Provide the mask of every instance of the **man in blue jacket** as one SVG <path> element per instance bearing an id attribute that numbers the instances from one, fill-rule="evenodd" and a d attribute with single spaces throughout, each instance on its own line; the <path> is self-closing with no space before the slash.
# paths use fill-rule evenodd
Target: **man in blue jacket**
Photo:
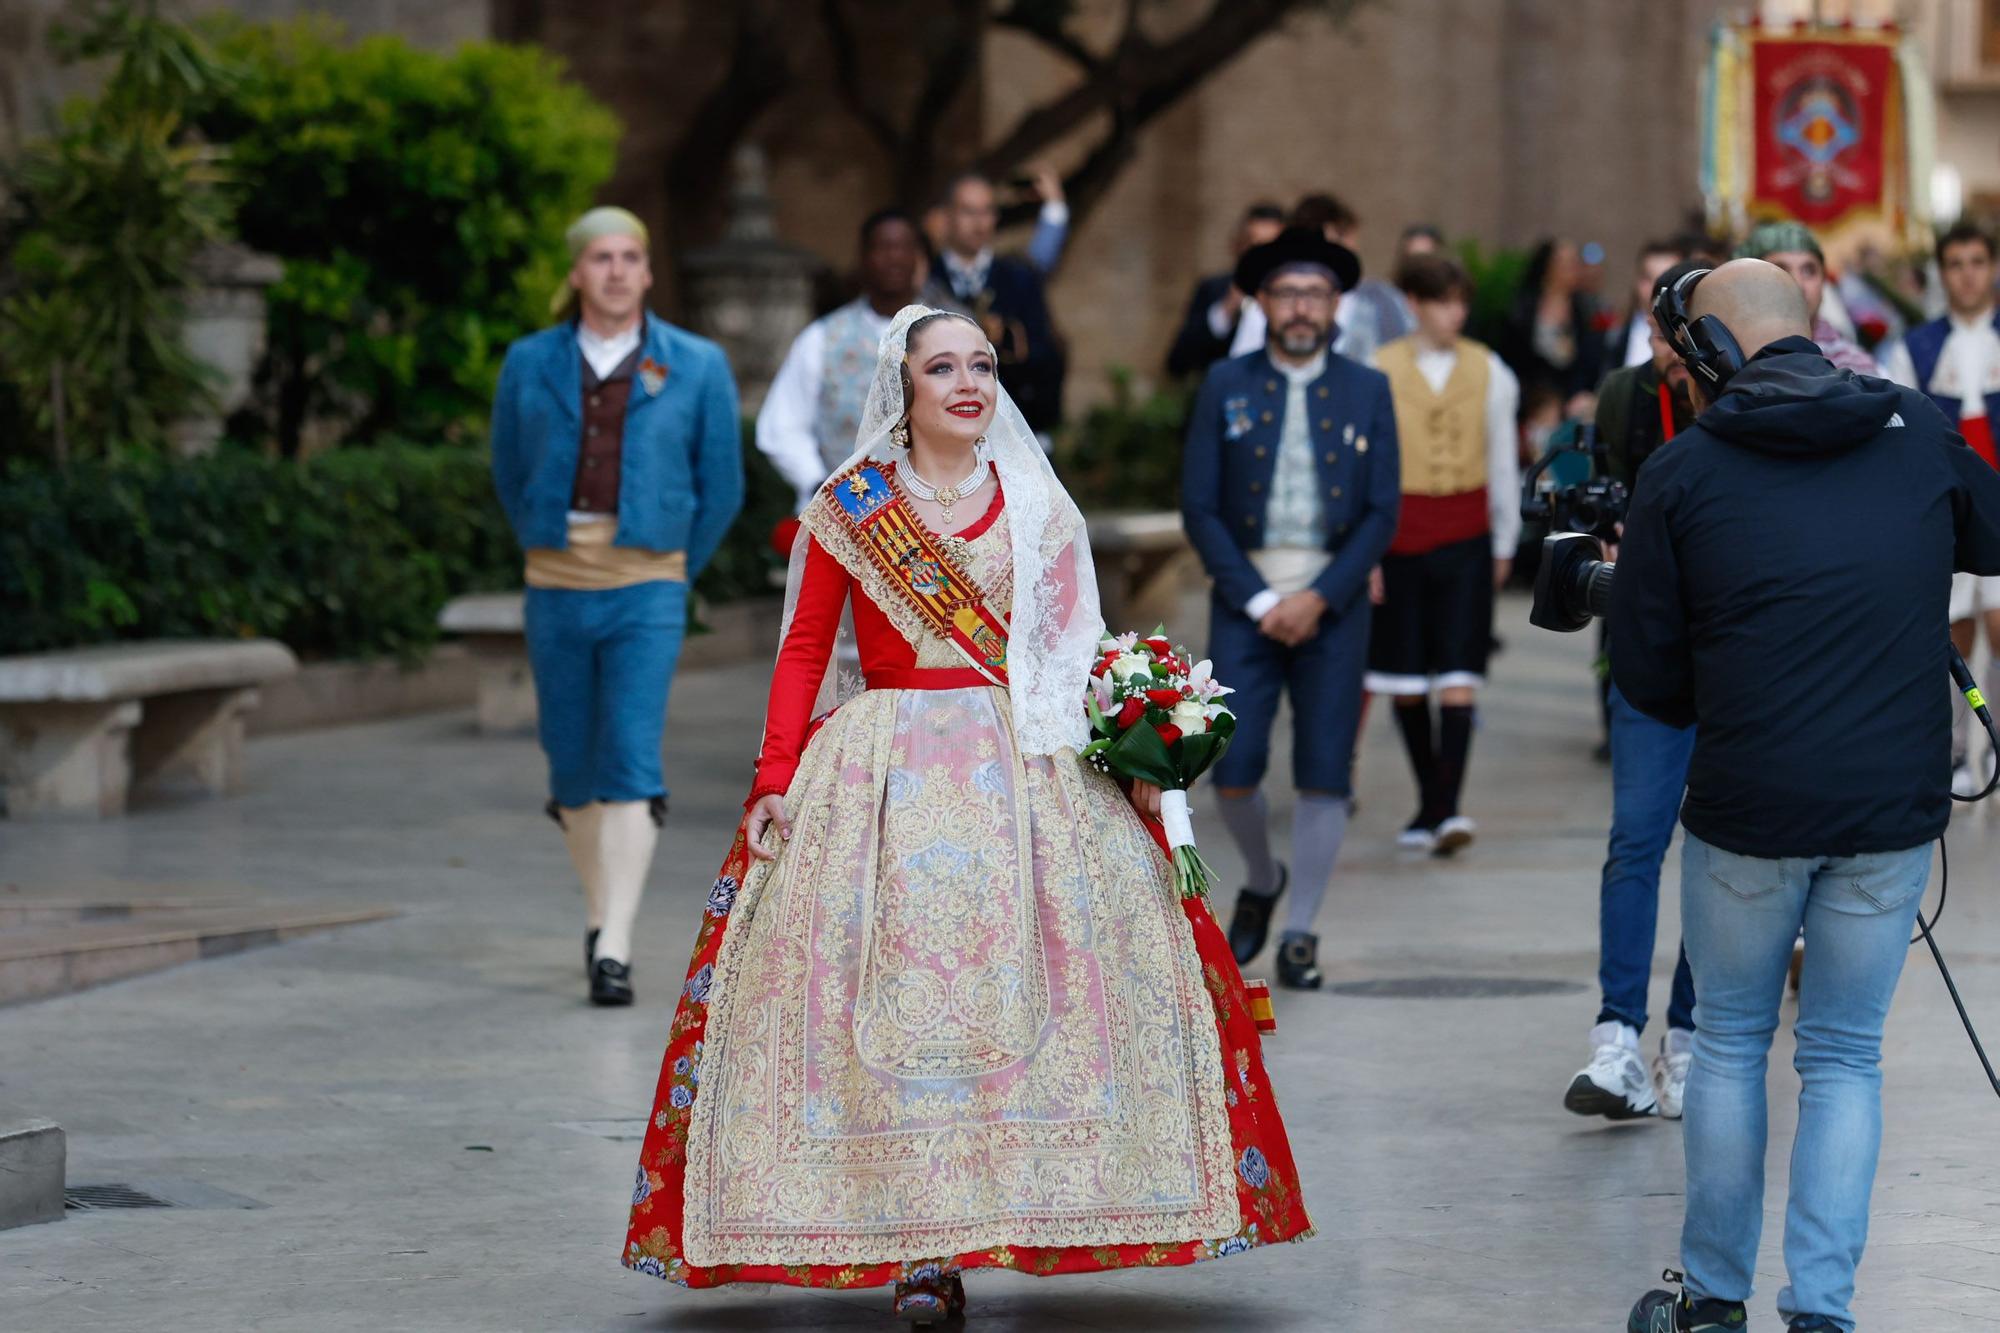
<path id="1" fill-rule="evenodd" d="M 1923 393 L 1834 368 L 1812 341 L 1804 294 L 1785 272 L 1758 259 L 1744 259 L 1679 279 L 1682 313 L 1662 297 L 1663 323 L 1707 404 L 1693 425 L 1646 462 L 1624 532 L 1610 617 L 1612 674 L 1631 705 L 1671 726 L 1698 726 L 1683 809 L 1682 924 L 1699 1007 L 1685 1098 L 1686 1214 L 1681 1240 L 1684 1292 L 1651 1291 L 1630 1316 L 1637 1333 L 1744 1328 L 1763 1219 L 1767 1060 L 1798 930 L 1807 932 L 1796 1027 L 1800 1098 L 1783 1248 L 1790 1281 L 1777 1303 L 1792 1330 L 1851 1330 L 1854 1274 L 1865 1242 L 1881 1130 L 1880 1035 L 1950 804 L 1947 607 L 1950 572 L 2000 573 L 2000 476 L 1971 450 Z"/>
<path id="2" fill-rule="evenodd" d="M 1329 350 L 1338 301 L 1360 278 L 1359 258 L 1316 228 L 1292 227 L 1240 258 L 1235 282 L 1256 298 L 1268 325 L 1266 347 L 1212 366 L 1193 408 L 1184 451 L 1182 501 L 1185 530 L 1213 581 L 1210 652 L 1216 677 L 1235 689 L 1236 736 L 1213 772 L 1222 816 L 1249 869 L 1229 930 L 1232 952 L 1244 964 L 1264 948 L 1274 903 L 1287 884 L 1288 871 L 1273 859 L 1262 783 L 1279 695 L 1289 689 L 1294 719 L 1292 865 L 1295 888 L 1279 950 L 1279 982 L 1291 988 L 1319 987 L 1315 919 L 1345 836 L 1371 614 L 1367 581 L 1395 531 L 1401 490 L 1395 417 L 1386 377 Z"/>
<path id="3" fill-rule="evenodd" d="M 741 505 L 743 486 L 739 405 L 729 366 L 719 347 L 652 316 L 643 305 L 651 283 L 645 226 L 624 209 L 600 208 L 585 214 L 566 233 L 573 265 L 555 306 L 563 321 L 511 345 L 502 369 L 491 426 L 495 488 L 525 554 L 526 634 L 539 705 L 539 733 L 551 773 L 549 812 L 562 828 L 586 897 L 586 962 L 594 1004 L 630 1004 L 631 935 L 667 798 L 660 757 L 668 692 L 684 630 L 688 587 L 714 552 Z"/>

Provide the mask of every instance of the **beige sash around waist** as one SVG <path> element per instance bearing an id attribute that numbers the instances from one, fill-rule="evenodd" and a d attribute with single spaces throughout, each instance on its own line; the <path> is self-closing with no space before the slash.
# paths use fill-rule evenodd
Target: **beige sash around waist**
<path id="1" fill-rule="evenodd" d="M 683 551 L 664 552 L 612 545 L 617 526 L 616 519 L 607 518 L 570 522 L 567 549 L 531 548 L 526 552 L 525 583 L 530 588 L 587 591 L 611 590 L 653 581 L 687 581 L 686 555 Z"/>
<path id="2" fill-rule="evenodd" d="M 1296 547 L 1272 547 L 1249 552 L 1249 559 L 1264 579 L 1269 589 L 1282 595 L 1301 591 L 1309 587 L 1331 562 L 1331 554 L 1321 549 Z"/>

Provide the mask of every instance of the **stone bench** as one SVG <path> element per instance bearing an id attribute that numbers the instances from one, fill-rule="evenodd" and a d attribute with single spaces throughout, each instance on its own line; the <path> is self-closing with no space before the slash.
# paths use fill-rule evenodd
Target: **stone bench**
<path id="1" fill-rule="evenodd" d="M 0 1230 L 39 1223 L 63 1220 L 65 1215 L 66 1141 L 64 1131 L 52 1121 L 0 1104 Z"/>
<path id="2" fill-rule="evenodd" d="M 269 640 L 238 641 L 149 641 L 0 658 L 0 797 L 8 817 L 18 819 L 63 816 L 112 817 L 123 813 L 132 790 L 173 777 L 191 777 L 210 795 L 240 790 L 245 715 L 258 705 L 258 685 L 295 674 L 298 663 L 287 647 Z"/>
<path id="3" fill-rule="evenodd" d="M 477 728 L 481 733 L 498 734 L 533 728 L 537 717 L 537 705 L 525 642 L 523 593 L 515 591 L 461 595 L 451 600 L 439 614 L 440 629 L 463 640 L 473 655 L 475 667 Z"/>
<path id="4" fill-rule="evenodd" d="M 1099 598 L 1108 632 L 1146 632 L 1163 623 L 1178 638 L 1192 642 L 1202 630 L 1199 625 L 1181 624 L 1185 594 L 1203 583 L 1203 574 L 1183 531 L 1178 511 L 1091 514 L 1086 521 L 1098 582 Z"/>

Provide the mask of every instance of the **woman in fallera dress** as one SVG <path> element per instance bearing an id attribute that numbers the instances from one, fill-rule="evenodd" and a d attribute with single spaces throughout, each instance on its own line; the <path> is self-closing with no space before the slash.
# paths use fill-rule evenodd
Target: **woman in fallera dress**
<path id="1" fill-rule="evenodd" d="M 1083 521 L 997 377 L 994 350 L 972 320 L 911 305 L 886 331 L 855 451 L 803 512 L 754 790 L 703 917 L 645 1137 L 623 1263 L 691 1287 L 746 1282 L 841 1287 L 895 1285 L 895 1311 L 921 1324 L 961 1313 L 964 1270 L 989 1266 L 1045 1274 L 1191 1262 L 1310 1235 L 1310 1225 L 1240 975 L 1204 900 L 1178 897 L 1157 826 L 1158 788 L 1122 788 L 1083 762 L 1085 682 L 1104 633 Z M 843 681 L 829 668 L 843 608 L 851 603 L 863 678 Z"/>

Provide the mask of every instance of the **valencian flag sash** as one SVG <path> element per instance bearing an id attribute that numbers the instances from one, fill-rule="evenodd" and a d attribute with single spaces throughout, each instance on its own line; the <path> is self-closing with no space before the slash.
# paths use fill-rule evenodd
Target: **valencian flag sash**
<path id="1" fill-rule="evenodd" d="M 986 604 L 983 592 L 919 520 L 879 464 L 861 463 L 833 480 L 829 486 L 859 545 L 896 594 L 992 684 L 1007 687 L 1007 622 Z"/>

